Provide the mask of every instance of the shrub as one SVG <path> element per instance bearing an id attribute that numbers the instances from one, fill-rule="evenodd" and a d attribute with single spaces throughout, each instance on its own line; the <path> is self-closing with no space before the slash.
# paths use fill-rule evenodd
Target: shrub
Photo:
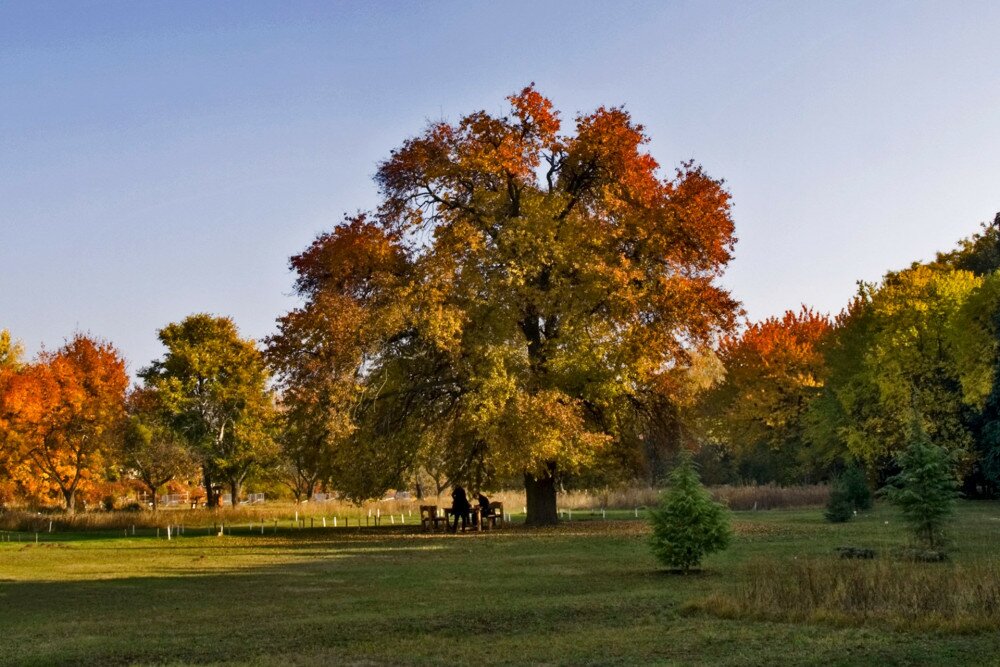
<path id="1" fill-rule="evenodd" d="M 705 555 L 726 548 L 731 538 L 731 530 L 727 513 L 724 507 L 712 500 L 706 489 L 702 486 L 690 455 L 685 455 L 671 474 L 669 480 L 670 486 L 662 495 L 659 507 L 651 512 L 652 535 L 650 541 L 653 552 L 662 564 L 688 572 L 692 567 L 697 566 Z"/>
<path id="2" fill-rule="evenodd" d="M 854 510 L 861 511 L 870 510 L 873 505 L 873 495 L 868 483 L 863 469 L 856 465 L 852 465 L 847 468 L 840 477 L 839 481 L 847 499 L 852 505 Z"/>
<path id="3" fill-rule="evenodd" d="M 898 507 L 919 544 L 929 550 L 938 550 L 948 542 L 945 528 L 946 522 L 952 513 L 958 493 L 958 486 L 951 457 L 945 449 L 930 442 L 918 424 L 914 429 L 913 441 L 897 459 L 901 472 L 887 480 L 887 486 L 880 491 L 890 502 Z"/>
<path id="4" fill-rule="evenodd" d="M 869 488 L 863 471 L 858 466 L 850 466 L 838 477 L 834 481 L 825 513 L 826 519 L 831 522 L 845 522 L 851 519 L 857 511 L 869 510 L 872 506 L 872 494 Z"/>
<path id="5" fill-rule="evenodd" d="M 844 490 L 835 486 L 831 492 L 829 501 L 827 505 L 824 515 L 828 522 L 841 523 L 849 521 L 853 517 L 855 509 L 854 505 Z"/>

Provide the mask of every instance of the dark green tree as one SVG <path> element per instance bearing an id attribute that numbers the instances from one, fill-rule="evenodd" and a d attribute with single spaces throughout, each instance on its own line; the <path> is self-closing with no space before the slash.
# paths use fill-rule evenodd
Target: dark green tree
<path id="1" fill-rule="evenodd" d="M 872 492 L 869 487 L 863 470 L 856 465 L 848 466 L 833 482 L 830 497 L 826 510 L 825 516 L 828 521 L 835 522 L 845 522 L 851 519 L 856 512 L 871 509 L 873 502 Z"/>
<path id="2" fill-rule="evenodd" d="M 947 450 L 930 442 L 921 425 L 914 420 L 911 444 L 896 458 L 901 472 L 888 479 L 887 485 L 879 492 L 900 509 L 906 522 L 921 545 L 929 549 L 941 549 L 947 542 L 946 523 L 954 509 L 954 503 L 959 494 L 952 455 Z"/>
<path id="3" fill-rule="evenodd" d="M 729 544 L 731 537 L 728 513 L 723 506 L 713 501 L 707 491 L 702 485 L 690 454 L 684 454 L 670 476 L 668 489 L 662 495 L 659 507 L 651 512 L 652 534 L 650 542 L 654 554 L 662 564 L 688 572 L 691 568 L 697 566 L 705 555 L 725 549 Z"/>

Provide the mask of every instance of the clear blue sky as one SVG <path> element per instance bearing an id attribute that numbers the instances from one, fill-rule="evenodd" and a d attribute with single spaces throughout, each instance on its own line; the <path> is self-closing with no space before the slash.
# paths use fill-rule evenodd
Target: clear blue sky
<path id="1" fill-rule="evenodd" d="M 431 119 L 456 117 L 477 109 L 501 112 L 504 96 L 533 81 L 568 117 L 603 104 L 624 104 L 649 131 L 654 155 L 667 169 L 692 156 L 731 188 L 739 243 L 726 282 L 755 319 L 808 303 L 828 312 L 841 309 L 860 279 L 869 280 L 950 247 L 1000 208 L 1000 2 L 982 2 L 538 2 L 64 2 L 0 1 L 0 328 L 8 328 L 34 353 L 41 344 L 54 349 L 77 329 L 110 339 L 126 354 L 133 372 L 161 354 L 155 329 L 195 311 L 231 315 L 247 336 L 264 337 L 278 315 L 294 305 L 286 259 L 347 213 L 373 206 L 377 197 L 371 178 L 378 160 Z"/>

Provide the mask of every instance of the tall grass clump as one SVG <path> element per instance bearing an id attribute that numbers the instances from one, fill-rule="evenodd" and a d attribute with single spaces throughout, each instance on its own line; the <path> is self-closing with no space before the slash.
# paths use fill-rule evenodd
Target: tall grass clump
<path id="1" fill-rule="evenodd" d="M 688 610 L 702 611 L 726 618 L 802 622 L 829 622 L 845 625 L 884 625 L 903 630 L 967 632 L 994 630 L 1000 626 L 1000 562 L 987 561 L 966 565 L 933 565 L 885 560 L 847 561 L 825 559 L 785 560 L 756 560 L 745 567 L 741 583 L 732 592 L 719 594 L 686 605 Z"/>

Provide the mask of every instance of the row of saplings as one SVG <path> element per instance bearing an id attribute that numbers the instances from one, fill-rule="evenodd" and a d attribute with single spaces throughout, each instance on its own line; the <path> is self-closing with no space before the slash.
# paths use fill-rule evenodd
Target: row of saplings
<path id="1" fill-rule="evenodd" d="M 959 494 L 953 459 L 947 450 L 931 443 L 921 429 L 915 427 L 911 445 L 896 459 L 900 471 L 877 493 L 899 509 L 915 540 L 915 546 L 905 552 L 905 557 L 925 561 L 946 560 L 945 526 Z M 691 457 L 684 454 L 669 478 L 669 486 L 661 498 L 658 508 L 651 512 L 652 534 L 650 540 L 654 554 L 663 565 L 686 573 L 698 566 L 705 555 L 726 549 L 732 539 L 728 510 L 713 500 L 700 481 Z M 873 499 L 862 471 L 856 467 L 847 469 L 833 484 L 825 516 L 831 522 L 844 522 L 872 506 Z M 843 558 L 872 558 L 876 553 L 869 548 L 842 547 L 837 550 Z"/>

